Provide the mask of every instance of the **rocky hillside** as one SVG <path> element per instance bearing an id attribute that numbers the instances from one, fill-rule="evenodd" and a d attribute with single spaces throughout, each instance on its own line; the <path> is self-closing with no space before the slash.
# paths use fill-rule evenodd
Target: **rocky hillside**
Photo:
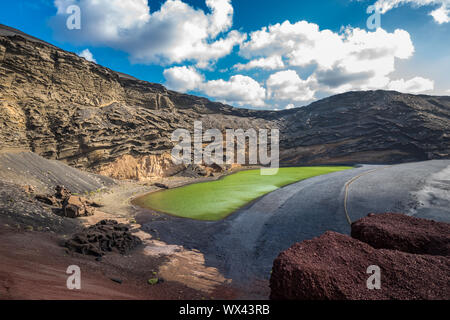
<path id="1" fill-rule="evenodd" d="M 176 129 L 181 128 L 192 129 L 194 120 L 202 120 L 205 126 L 223 129 L 227 127 L 245 128 L 269 126 L 268 118 L 276 113 L 260 112 L 233 108 L 201 98 L 170 91 L 161 85 L 137 80 L 87 61 L 74 54 L 7 30 L 0 34 L 0 145 L 4 148 L 20 148 L 32 151 L 47 158 L 62 160 L 76 167 L 109 173 L 128 167 L 130 172 L 121 172 L 121 178 L 134 177 L 144 177 L 148 174 L 159 174 L 172 168 L 163 154 L 173 148 L 169 135 Z"/>
<path id="2" fill-rule="evenodd" d="M 444 97 L 404 94 L 391 91 L 369 91 L 367 92 L 350 92 L 330 97 L 316 102 L 306 107 L 297 109 L 293 113 L 288 113 L 282 117 L 283 146 L 287 149 L 285 153 L 284 160 L 290 163 L 393 163 L 449 158 L 450 152 L 450 97 Z"/>
<path id="3" fill-rule="evenodd" d="M 202 98 L 170 91 L 161 85 L 141 81 L 98 65 L 13 29 L 0 25 L 0 148 L 32 151 L 47 158 L 61 160 L 73 166 L 120 178 L 144 179 L 156 175 L 172 174 L 180 169 L 172 165 L 168 155 L 173 146 L 169 136 L 176 128 L 192 129 L 194 120 L 204 121 L 204 129 L 213 128 L 280 128 L 282 136 L 282 162 L 288 164 L 387 162 L 397 162 L 449 157 L 450 151 L 450 97 L 413 96 L 392 92 L 352 92 L 324 99 L 306 107 L 282 112 L 238 109 Z"/>

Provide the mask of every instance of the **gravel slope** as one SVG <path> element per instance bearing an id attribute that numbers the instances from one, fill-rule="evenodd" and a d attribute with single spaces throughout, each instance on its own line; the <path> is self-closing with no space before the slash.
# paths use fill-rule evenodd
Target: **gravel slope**
<path id="1" fill-rule="evenodd" d="M 20 224 L 30 227 L 55 231 L 72 230 L 78 225 L 77 221 L 70 219 L 65 219 L 53 213 L 51 208 L 42 204 L 31 195 L 26 193 L 21 186 L 32 185 L 38 194 L 54 194 L 56 185 L 63 185 L 72 192 L 81 194 L 111 187 L 117 184 L 114 180 L 106 177 L 84 172 L 68 166 L 59 161 L 49 160 L 30 152 L 24 152 L 0 151 L 0 219 L 5 219 L 13 225 Z"/>
<path id="2" fill-rule="evenodd" d="M 82 193 L 110 187 L 115 184 L 114 180 L 110 178 L 78 170 L 67 165 L 60 161 L 52 160 L 48 160 L 32 152 L 0 152 L 0 180 L 10 183 L 21 185 L 32 185 L 38 189 L 41 193 L 52 192 L 57 185 L 63 185 L 74 193 Z"/>

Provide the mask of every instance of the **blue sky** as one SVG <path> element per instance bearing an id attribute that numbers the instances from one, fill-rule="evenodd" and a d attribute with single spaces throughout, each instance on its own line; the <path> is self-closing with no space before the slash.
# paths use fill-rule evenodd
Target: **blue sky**
<path id="1" fill-rule="evenodd" d="M 0 2 L 0 23 L 14 27 L 65 49 L 79 54 L 109 68 L 152 82 L 163 83 L 171 89 L 208 97 L 240 107 L 268 109 L 281 109 L 305 105 L 315 100 L 334 94 L 350 90 L 391 89 L 405 92 L 450 95 L 450 24 L 448 20 L 450 0 L 400 0 L 356 1 L 332 0 L 328 1 L 248 0 L 105 0 L 30 0 L 4 1 Z M 66 11 L 70 5 L 77 5 L 81 11 L 81 30 L 69 30 L 65 24 L 70 15 Z M 368 29 L 366 22 L 370 15 L 366 13 L 367 7 L 374 4 L 382 11 L 380 29 Z"/>

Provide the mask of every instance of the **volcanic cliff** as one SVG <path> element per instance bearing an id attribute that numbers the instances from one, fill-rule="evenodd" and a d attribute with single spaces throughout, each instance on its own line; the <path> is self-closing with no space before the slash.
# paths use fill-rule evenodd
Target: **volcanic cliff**
<path id="1" fill-rule="evenodd" d="M 390 91 L 351 92 L 323 99 L 308 106 L 280 112 L 239 109 L 203 98 L 171 91 L 161 85 L 138 80 L 88 61 L 74 54 L 0 24 L 0 150 L 20 149 L 34 152 L 47 158 L 61 160 L 75 167 L 126 179 L 144 179 L 154 175 L 169 175 L 181 170 L 171 163 L 169 153 L 173 146 L 170 137 L 175 129 L 183 128 L 193 131 L 193 121 L 203 121 L 204 130 L 217 127 L 223 131 L 228 128 L 279 128 L 281 132 L 281 164 L 368 163 L 385 163 L 446 158 L 450 155 L 450 97 L 441 97 L 403 94 Z"/>

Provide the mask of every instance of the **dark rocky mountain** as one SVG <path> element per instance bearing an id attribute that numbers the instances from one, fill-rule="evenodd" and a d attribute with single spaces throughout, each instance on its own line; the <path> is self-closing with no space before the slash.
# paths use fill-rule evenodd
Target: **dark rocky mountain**
<path id="1" fill-rule="evenodd" d="M 283 164 L 366 163 L 387 163 L 431 159 L 448 158 L 450 153 L 450 97 L 440 97 L 404 94 L 384 91 L 351 92 L 323 99 L 306 107 L 280 112 L 239 109 L 203 98 L 167 90 L 164 86 L 139 80 L 93 63 L 12 28 L 0 25 L 0 150 L 20 149 L 34 152 L 47 158 L 61 160 L 73 166 L 120 178 L 146 178 L 153 175 L 170 174 L 179 170 L 171 164 L 169 153 L 173 146 L 170 137 L 174 130 L 180 128 L 193 129 L 193 122 L 197 120 L 204 122 L 204 129 L 217 128 L 224 130 L 228 128 L 279 128 L 281 132 L 280 148 Z"/>
<path id="2" fill-rule="evenodd" d="M 433 96 L 404 94 L 392 91 L 368 91 L 364 92 L 350 92 L 330 97 L 313 103 L 306 107 L 298 109 L 282 117 L 282 125 L 283 139 L 281 143 L 285 151 L 283 156 L 284 162 L 293 163 L 397 163 L 423 160 L 448 158 L 450 154 L 450 97 L 446 96 L 441 97 Z"/>

